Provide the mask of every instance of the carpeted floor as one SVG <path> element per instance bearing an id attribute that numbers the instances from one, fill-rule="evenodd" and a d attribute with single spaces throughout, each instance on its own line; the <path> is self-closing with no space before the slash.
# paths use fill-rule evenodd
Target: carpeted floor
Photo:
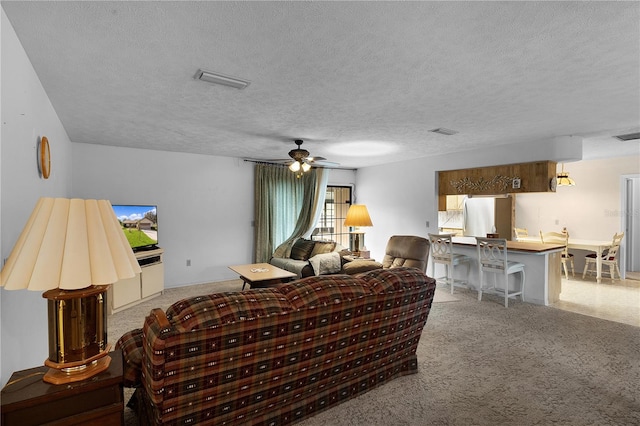
<path id="1" fill-rule="evenodd" d="M 487 296 L 479 303 L 475 292 L 457 289 L 452 298 L 446 290 L 439 289 L 418 348 L 419 374 L 402 377 L 314 417 L 301 422 L 300 426 L 413 425 L 640 425 L 640 328 L 542 306 L 512 302 L 506 310 L 500 299 Z M 109 320 L 110 341 L 114 342 L 124 331 L 141 326 L 145 315 L 154 307 L 165 308 L 179 298 L 215 291 L 238 291 L 241 286 L 238 280 L 179 289 L 169 289 L 162 296 L 111 316 Z M 136 425 L 137 421 L 131 410 L 125 408 L 125 423 L 130 426 Z"/>

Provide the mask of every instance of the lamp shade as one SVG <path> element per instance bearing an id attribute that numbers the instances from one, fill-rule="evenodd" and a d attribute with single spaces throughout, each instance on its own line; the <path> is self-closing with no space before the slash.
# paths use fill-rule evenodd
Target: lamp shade
<path id="1" fill-rule="evenodd" d="M 556 175 L 557 185 L 560 186 L 575 186 L 575 181 L 571 178 L 569 177 L 569 173 L 564 171 L 564 163 L 562 166 L 562 171 Z"/>
<path id="2" fill-rule="evenodd" d="M 355 204 L 350 206 L 343 226 L 351 226 L 355 227 L 366 226 L 373 226 L 372 222 L 367 209 L 365 205 L 360 204 Z"/>
<path id="3" fill-rule="evenodd" d="M 56 198 L 41 198 L 36 205 L 13 249 L 1 273 L 0 286 L 4 286 L 7 290 L 24 289 L 43 291 L 54 289 L 73 290 L 83 289 L 93 285 L 102 285 L 111 284 L 123 279 L 133 277 L 141 271 L 138 263 L 108 200 L 91 200 Z"/>

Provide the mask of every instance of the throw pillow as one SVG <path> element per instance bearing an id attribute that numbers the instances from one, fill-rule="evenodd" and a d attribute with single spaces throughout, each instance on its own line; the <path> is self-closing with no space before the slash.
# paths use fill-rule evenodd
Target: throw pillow
<path id="1" fill-rule="evenodd" d="M 309 259 L 311 252 L 314 248 L 315 242 L 301 238 L 296 241 L 291 250 L 290 258 L 296 260 L 301 260 L 305 261 Z"/>
<path id="2" fill-rule="evenodd" d="M 318 254 L 310 258 L 309 261 L 313 268 L 314 272 L 316 276 L 320 275 L 338 273 L 341 269 L 341 263 L 340 256 L 338 252 L 332 252 L 328 253 L 324 253 Z"/>
<path id="3" fill-rule="evenodd" d="M 323 241 L 315 241 L 315 244 L 313 249 L 310 255 L 310 258 L 318 254 L 327 253 L 333 252 L 336 245 L 336 243 L 335 242 Z"/>

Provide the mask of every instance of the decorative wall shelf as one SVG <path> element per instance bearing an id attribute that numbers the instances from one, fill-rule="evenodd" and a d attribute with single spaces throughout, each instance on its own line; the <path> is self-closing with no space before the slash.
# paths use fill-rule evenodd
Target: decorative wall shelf
<path id="1" fill-rule="evenodd" d="M 443 171 L 438 171 L 439 201 L 439 210 L 446 210 L 446 195 L 457 195 L 461 194 L 472 195 L 497 195 L 539 192 L 555 192 L 556 161 L 539 161 L 537 162 L 523 163 L 477 168 Z"/>

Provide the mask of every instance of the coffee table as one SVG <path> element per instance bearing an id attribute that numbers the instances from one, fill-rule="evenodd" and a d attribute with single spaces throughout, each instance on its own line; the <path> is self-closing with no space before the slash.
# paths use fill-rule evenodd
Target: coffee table
<path id="1" fill-rule="evenodd" d="M 243 291 L 247 283 L 252 288 L 263 288 L 275 284 L 285 283 L 297 277 L 297 274 L 279 268 L 267 263 L 255 263 L 257 264 L 234 265 L 228 267 L 239 275 L 243 282 Z"/>

